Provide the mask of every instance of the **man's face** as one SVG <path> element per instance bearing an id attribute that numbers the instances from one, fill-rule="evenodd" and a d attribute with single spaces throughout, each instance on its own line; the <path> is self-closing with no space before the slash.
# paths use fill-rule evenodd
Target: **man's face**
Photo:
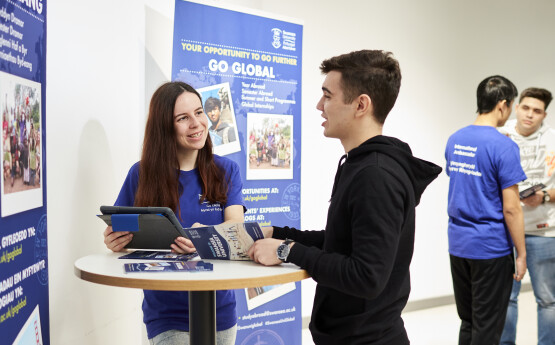
<path id="1" fill-rule="evenodd" d="M 215 106 L 211 111 L 207 112 L 207 114 L 213 124 L 218 123 L 220 116 L 221 113 L 219 107 L 217 106 Z"/>
<path id="2" fill-rule="evenodd" d="M 517 122 L 516 129 L 518 133 L 524 136 L 527 136 L 534 133 L 540 128 L 543 121 L 547 114 L 545 111 L 545 106 L 544 102 L 536 98 L 530 97 L 524 97 L 521 101 L 516 107 L 516 114 Z"/>
<path id="3" fill-rule="evenodd" d="M 341 84 L 341 73 L 336 71 L 331 71 L 327 74 L 322 86 L 323 95 L 317 104 L 317 109 L 321 111 L 321 116 L 326 120 L 321 124 L 324 128 L 324 136 L 333 138 L 337 138 L 341 140 L 347 138 L 351 132 L 352 121 L 356 110 L 356 100 L 347 104 L 344 103 L 344 96 Z"/>

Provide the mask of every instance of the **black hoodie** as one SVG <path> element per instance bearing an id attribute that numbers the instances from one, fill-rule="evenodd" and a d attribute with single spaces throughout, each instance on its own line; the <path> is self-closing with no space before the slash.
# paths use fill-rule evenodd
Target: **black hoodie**
<path id="1" fill-rule="evenodd" d="M 410 278 L 409 267 L 413 253 L 415 222 L 415 209 L 425 188 L 441 173 L 441 168 L 435 164 L 413 157 L 409 145 L 395 138 L 383 136 L 377 136 L 368 140 L 341 158 L 336 175 L 329 207 L 325 231 L 300 231 L 295 229 L 274 227 L 274 238 L 289 238 L 295 241 L 287 260 L 306 270 L 318 284 L 316 291 L 310 328 L 315 344 L 405 344 L 409 343 L 400 315 L 407 302 L 410 290 Z"/>

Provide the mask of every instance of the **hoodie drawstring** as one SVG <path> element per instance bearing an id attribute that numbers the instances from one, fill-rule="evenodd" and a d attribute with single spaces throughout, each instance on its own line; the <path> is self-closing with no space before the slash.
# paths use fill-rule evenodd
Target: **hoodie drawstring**
<path id="1" fill-rule="evenodd" d="M 330 200 L 331 202 L 331 199 L 335 193 L 340 176 L 343 168 L 343 164 L 346 160 L 348 157 L 348 153 L 342 156 L 339 161 L 337 171 L 335 177 Z"/>

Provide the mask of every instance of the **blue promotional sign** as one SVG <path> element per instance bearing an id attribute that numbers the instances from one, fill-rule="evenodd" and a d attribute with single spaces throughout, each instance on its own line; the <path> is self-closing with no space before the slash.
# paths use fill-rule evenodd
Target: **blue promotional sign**
<path id="1" fill-rule="evenodd" d="M 172 80 L 181 80 L 195 87 L 202 96 L 204 109 L 209 119 L 210 133 L 216 154 L 230 158 L 239 164 L 243 180 L 243 196 L 248 209 L 244 220 L 258 222 L 261 226 L 278 225 L 300 226 L 301 111 L 302 25 L 259 15 L 187 1 L 176 0 L 175 9 L 172 72 Z M 237 290 L 237 302 L 239 318 L 237 344 L 301 344 L 300 282 L 283 285 Z"/>
<path id="2" fill-rule="evenodd" d="M 0 181 L 0 326 L 1 342 L 8 344 L 49 344 L 49 319 L 46 196 L 45 115 L 46 83 L 46 0 L 25 1 L 21 0 L 5 0 L 0 3 L 0 108 L 2 127 L 2 139 L 0 147 L 2 174 Z"/>

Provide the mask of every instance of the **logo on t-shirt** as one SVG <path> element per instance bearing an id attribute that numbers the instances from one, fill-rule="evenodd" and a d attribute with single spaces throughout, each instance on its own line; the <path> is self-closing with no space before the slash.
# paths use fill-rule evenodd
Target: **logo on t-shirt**
<path id="1" fill-rule="evenodd" d="M 449 171 L 454 172 L 481 177 L 482 173 L 476 170 L 476 164 L 468 163 L 461 161 L 457 161 L 451 160 L 449 163 Z M 469 157 L 473 160 L 476 156 L 477 147 L 466 146 L 455 144 L 453 154 L 456 156 L 463 156 L 456 159 L 464 160 L 462 157 Z"/>
<path id="2" fill-rule="evenodd" d="M 223 209 L 220 203 L 211 203 L 207 200 L 203 200 L 201 204 L 201 212 L 221 212 Z M 202 194 L 199 194 L 199 200 L 202 200 Z"/>

